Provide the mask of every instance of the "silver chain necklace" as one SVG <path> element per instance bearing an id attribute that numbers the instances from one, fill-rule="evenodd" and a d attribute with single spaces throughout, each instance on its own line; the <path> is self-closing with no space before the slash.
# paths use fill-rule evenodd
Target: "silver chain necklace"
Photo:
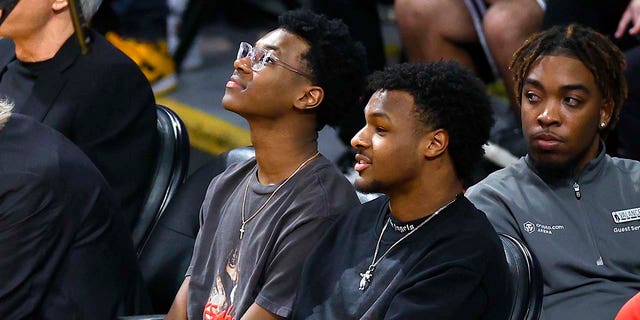
<path id="1" fill-rule="evenodd" d="M 288 177 L 276 188 L 262 205 L 249 217 L 245 220 L 245 212 L 246 200 L 251 179 L 251 177 L 248 179 L 245 187 L 242 205 L 241 210 L 241 228 L 239 229 L 240 235 L 239 237 L 241 241 L 246 230 L 245 225 L 257 216 L 266 206 L 277 192 L 292 178 L 300 171 L 310 162 L 320 155 L 319 151 L 315 153 L 315 154 L 300 164 L 294 172 Z"/>
<path id="2" fill-rule="evenodd" d="M 368 287 L 372 280 L 374 271 L 377 266 L 391 250 L 395 247 L 401 242 L 419 229 L 427 223 L 433 218 L 457 199 L 457 197 L 452 200 L 437 210 L 422 222 L 415 228 L 394 243 L 376 260 L 379 250 L 381 241 L 388 225 L 390 221 L 391 217 L 388 218 L 382 230 L 376 245 L 376 247 L 373 258 L 371 263 L 367 269 L 364 273 L 360 273 L 361 279 L 359 283 L 359 290 L 364 291 Z"/>

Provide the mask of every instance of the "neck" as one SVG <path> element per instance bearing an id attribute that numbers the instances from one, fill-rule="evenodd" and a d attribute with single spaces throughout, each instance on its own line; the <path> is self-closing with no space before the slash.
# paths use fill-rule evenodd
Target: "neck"
<path id="1" fill-rule="evenodd" d="M 441 167 L 436 170 L 430 170 L 419 179 L 419 184 L 393 193 L 387 192 L 387 194 L 390 198 L 390 207 L 391 213 L 398 221 L 407 222 L 423 218 L 430 215 L 454 199 L 463 189 L 462 183 L 457 177 L 452 168 Z"/>
<path id="2" fill-rule="evenodd" d="M 258 170 L 258 178 L 261 184 L 273 184 L 281 182 L 292 174 L 298 167 L 302 163 L 313 156 L 317 153 L 317 131 L 310 132 L 308 125 L 305 130 L 296 130 L 296 127 L 305 127 L 303 126 L 264 126 L 250 123 L 251 138 L 255 151 Z"/>
<path id="3" fill-rule="evenodd" d="M 53 58 L 63 45 L 74 32 L 73 25 L 68 14 L 61 14 L 55 17 L 42 28 L 37 31 L 24 36 L 20 36 L 12 38 L 15 44 L 15 50 L 16 56 L 20 61 L 27 62 L 38 62 L 47 60 Z M 65 16 L 68 21 L 63 21 Z"/>

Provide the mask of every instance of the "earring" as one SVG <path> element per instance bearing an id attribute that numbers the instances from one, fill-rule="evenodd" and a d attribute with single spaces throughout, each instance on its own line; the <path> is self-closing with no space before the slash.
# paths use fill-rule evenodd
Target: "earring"
<path id="1" fill-rule="evenodd" d="M 605 122 L 601 122 L 600 124 L 600 128 L 603 129 L 605 128 L 606 124 Z"/>

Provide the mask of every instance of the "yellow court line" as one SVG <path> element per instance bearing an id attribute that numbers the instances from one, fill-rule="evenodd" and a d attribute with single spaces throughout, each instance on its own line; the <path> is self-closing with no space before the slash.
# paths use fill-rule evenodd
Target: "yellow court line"
<path id="1" fill-rule="evenodd" d="M 208 153 L 215 155 L 234 148 L 250 145 L 251 143 L 249 132 L 247 130 L 215 117 L 207 113 L 167 97 L 156 98 L 156 103 L 166 106 L 174 111 L 184 122 L 188 132 L 191 146 Z"/>

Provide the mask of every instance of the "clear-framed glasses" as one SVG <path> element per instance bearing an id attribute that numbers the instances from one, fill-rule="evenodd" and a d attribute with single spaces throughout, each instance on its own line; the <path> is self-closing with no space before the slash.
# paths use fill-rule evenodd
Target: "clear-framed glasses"
<path id="1" fill-rule="evenodd" d="M 299 70 L 285 62 L 281 60 L 275 56 L 271 52 L 261 48 L 257 48 L 246 42 L 241 42 L 239 48 L 236 59 L 241 59 L 247 57 L 249 57 L 251 64 L 251 69 L 256 72 L 259 72 L 264 69 L 267 64 L 274 64 L 279 65 L 283 67 L 288 70 L 298 74 L 312 81 L 313 77 L 307 73 Z"/>

